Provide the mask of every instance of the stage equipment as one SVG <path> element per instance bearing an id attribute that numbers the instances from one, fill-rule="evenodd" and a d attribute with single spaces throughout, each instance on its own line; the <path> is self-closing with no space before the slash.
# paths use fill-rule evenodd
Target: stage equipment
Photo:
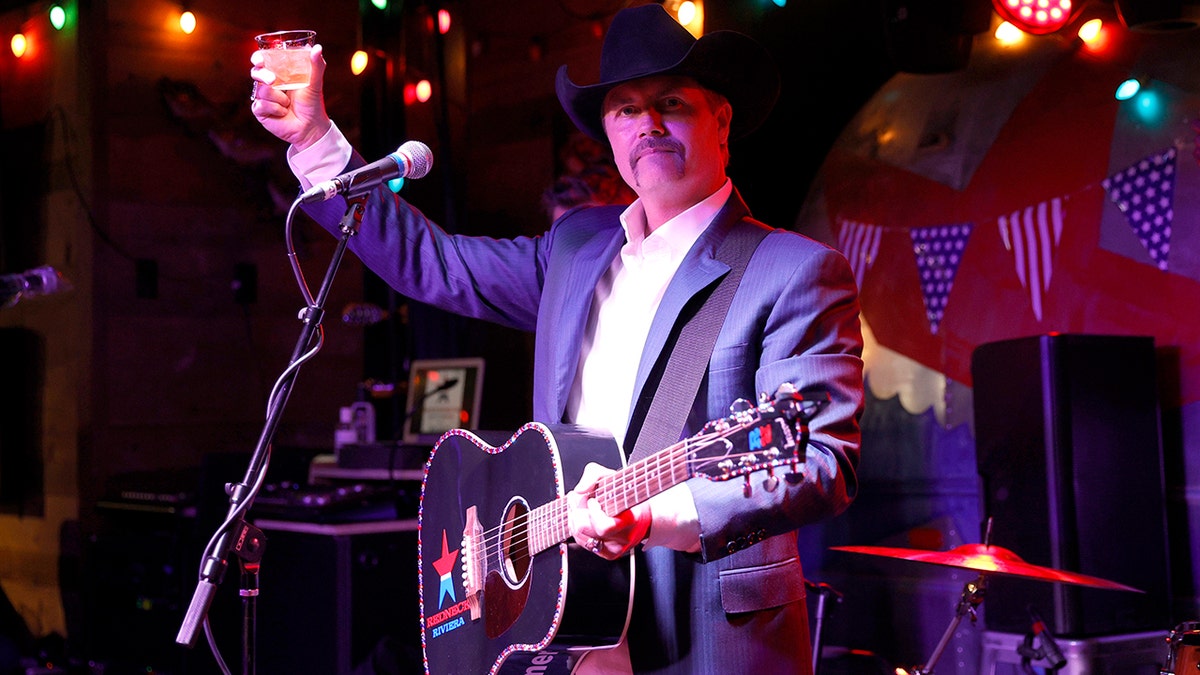
<path id="1" fill-rule="evenodd" d="M 996 12 L 1002 18 L 1027 33 L 1041 35 L 1052 33 L 1061 29 L 1077 17 L 1084 3 L 1071 0 L 991 0 Z"/>
<path id="2" fill-rule="evenodd" d="M 1167 640 L 1168 648 L 1168 654 L 1161 675 L 1182 675 L 1200 672 L 1200 621 L 1188 621 L 1178 625 L 1171 631 Z"/>
<path id="3" fill-rule="evenodd" d="M 979 345 L 972 356 L 977 469 L 982 481 L 984 516 L 994 520 L 993 542 L 1020 552 L 1031 563 L 1113 580 L 1141 589 L 1145 594 L 1113 594 L 1082 586 L 1048 586 L 1014 578 L 996 578 L 985 619 L 988 630 L 1021 634 L 1028 626 L 1027 604 L 1038 607 L 1054 634 L 1075 637 L 1134 633 L 1172 626 L 1164 479 L 1159 433 L 1156 354 L 1153 338 L 1134 336 L 1048 334 Z"/>
<path id="4" fill-rule="evenodd" d="M 368 186 L 377 187 L 398 174 L 416 178 L 427 174 L 432 162 L 432 155 L 424 145 L 412 140 L 384 159 L 320 185 L 321 190 L 310 199 L 323 200 L 338 194 L 345 195 L 346 209 L 338 229 L 341 235 L 316 296 L 311 293 L 297 257 L 293 239 L 294 217 L 307 193 L 294 200 L 285 222 L 287 253 L 306 307 L 298 314 L 302 327 L 288 366 L 276 381 L 270 396 L 264 425 L 241 483 L 227 484 L 225 491 L 229 498 L 229 510 L 202 553 L 197 584 L 176 638 L 177 644 L 193 647 L 203 627 L 215 658 L 224 666 L 224 661 L 209 628 L 209 608 L 232 560 L 240 567 L 242 584 L 239 593 L 243 601 L 243 619 L 241 664 L 244 675 L 252 675 L 257 669 L 256 647 L 259 581 L 266 540 L 265 534 L 245 518 L 265 480 L 273 440 L 301 366 L 316 355 L 324 343 L 323 321 L 327 299 L 351 238 L 357 234 L 367 204 Z"/>
<path id="5" fill-rule="evenodd" d="M 965 544 L 945 552 L 903 548 L 864 546 L 846 546 L 832 547 L 831 550 L 844 551 L 961 568 L 992 574 L 1010 575 L 1043 581 L 1062 583 L 1105 589 L 1138 592 L 1143 592 L 1138 589 L 1109 580 L 1082 574 L 1034 565 L 1026 562 L 1010 550 L 996 546 L 984 544 Z"/>
<path id="6" fill-rule="evenodd" d="M 995 574 L 1022 577 L 1042 581 L 1079 585 L 1108 590 L 1141 592 L 1134 588 L 1096 577 L 1028 564 L 1013 552 L 990 544 L 991 526 L 990 522 L 984 544 L 963 545 L 945 552 L 887 547 L 855 546 L 831 547 L 835 550 L 967 569 L 980 572 L 977 578 L 966 583 L 952 619 L 941 639 L 926 663 L 912 671 L 913 675 L 926 675 L 930 674 L 963 618 L 969 616 L 975 623 L 978 608 L 985 599 L 989 574 Z M 1055 644 L 1047 631 L 1039 630 L 1044 650 L 1055 654 L 1057 646 L 1047 650 L 1046 646 Z"/>

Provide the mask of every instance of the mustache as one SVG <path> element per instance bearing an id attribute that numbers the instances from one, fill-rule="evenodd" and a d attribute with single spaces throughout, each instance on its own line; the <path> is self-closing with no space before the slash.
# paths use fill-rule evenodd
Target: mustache
<path id="1" fill-rule="evenodd" d="M 672 138 L 656 136 L 648 136 L 640 141 L 631 149 L 629 158 L 631 167 L 635 165 L 640 157 L 646 152 L 663 150 L 678 153 L 681 157 L 686 153 L 682 143 Z"/>

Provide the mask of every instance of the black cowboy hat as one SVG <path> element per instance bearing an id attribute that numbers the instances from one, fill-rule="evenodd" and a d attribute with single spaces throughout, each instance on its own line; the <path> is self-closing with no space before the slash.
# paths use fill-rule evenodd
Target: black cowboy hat
<path id="1" fill-rule="evenodd" d="M 567 76 L 565 64 L 557 72 L 556 91 L 564 110 L 580 130 L 596 140 L 607 140 L 601 117 L 602 104 L 608 92 L 617 85 L 647 76 L 676 75 L 691 77 L 703 86 L 725 96 L 732 106 L 731 137 L 736 138 L 750 133 L 765 120 L 779 95 L 780 79 L 775 63 L 762 45 L 746 35 L 731 31 L 716 31 L 696 39 L 659 4 L 649 4 L 622 10 L 615 15 L 605 38 L 601 52 L 600 83 L 584 86 L 575 85 Z"/>

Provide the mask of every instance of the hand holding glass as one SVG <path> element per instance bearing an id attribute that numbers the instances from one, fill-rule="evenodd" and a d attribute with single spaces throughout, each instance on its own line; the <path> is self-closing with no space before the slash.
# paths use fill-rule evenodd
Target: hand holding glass
<path id="1" fill-rule="evenodd" d="M 273 72 L 277 79 L 271 84 L 274 88 L 286 90 L 308 87 L 311 70 L 311 50 L 315 43 L 315 31 L 307 30 L 291 30 L 262 34 L 255 37 L 258 48 L 263 54 L 263 67 Z"/>

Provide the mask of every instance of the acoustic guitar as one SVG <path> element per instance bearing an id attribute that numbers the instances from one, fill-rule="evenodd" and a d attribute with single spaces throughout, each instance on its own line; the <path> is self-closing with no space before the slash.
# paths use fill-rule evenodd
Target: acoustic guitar
<path id="1" fill-rule="evenodd" d="M 622 639 L 630 617 L 634 587 L 633 556 L 609 562 L 573 543 L 569 529 L 565 494 L 574 486 L 588 461 L 620 469 L 598 482 L 594 494 L 607 514 L 619 513 L 693 477 L 722 481 L 742 477 L 747 495 L 752 491 L 751 473 L 767 471 L 762 489 L 776 489 L 776 467 L 800 474 L 808 438 L 807 423 L 829 396 L 825 393 L 802 393 L 786 384 L 772 397 L 764 395 L 757 405 L 743 399 L 733 403 L 730 416 L 708 422 L 699 433 L 629 465 L 612 436 L 569 425 L 526 424 L 510 435 L 454 429 L 437 442 L 425 466 L 418 518 L 419 599 L 425 670 L 434 675 L 472 675 L 480 673 L 569 673 L 587 651 L 615 646 Z"/>

